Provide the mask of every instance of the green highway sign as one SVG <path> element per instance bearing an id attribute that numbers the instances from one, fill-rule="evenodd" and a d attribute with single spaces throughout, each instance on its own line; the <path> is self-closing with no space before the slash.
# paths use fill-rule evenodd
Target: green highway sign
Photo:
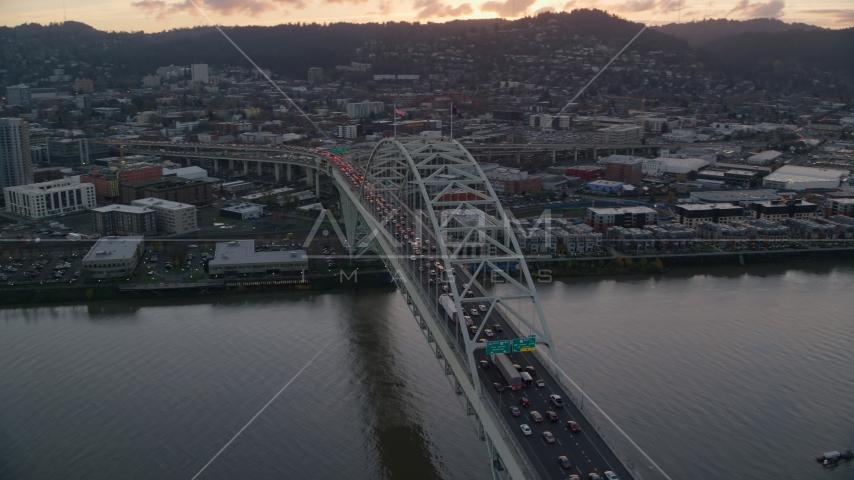
<path id="1" fill-rule="evenodd" d="M 498 341 L 493 341 L 487 342 L 486 347 L 486 355 L 492 355 L 502 353 L 511 353 L 511 340 L 500 340 Z"/>
<path id="2" fill-rule="evenodd" d="M 517 338 L 512 340 L 512 344 L 511 351 L 515 353 L 518 352 L 523 352 L 534 351 L 536 348 L 536 337 L 532 335 L 526 338 Z"/>

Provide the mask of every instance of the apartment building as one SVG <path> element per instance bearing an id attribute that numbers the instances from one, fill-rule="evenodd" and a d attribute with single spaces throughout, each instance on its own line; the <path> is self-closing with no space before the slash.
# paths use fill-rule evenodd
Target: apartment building
<path id="1" fill-rule="evenodd" d="M 154 210 L 157 230 L 161 234 L 180 234 L 198 230 L 197 212 L 197 208 L 193 205 L 154 198 L 146 198 L 132 201 L 131 206 L 145 207 Z"/>

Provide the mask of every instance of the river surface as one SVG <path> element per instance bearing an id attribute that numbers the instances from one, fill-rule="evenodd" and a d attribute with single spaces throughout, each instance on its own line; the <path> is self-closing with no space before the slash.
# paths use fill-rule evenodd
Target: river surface
<path id="1" fill-rule="evenodd" d="M 0 479 L 191 479 L 287 382 L 294 380 L 197 478 L 202 479 L 491 479 L 482 444 L 401 297 L 392 289 L 362 290 L 357 293 L 287 294 L 116 302 L 0 310 Z M 537 287 L 565 370 L 671 478 L 851 479 L 854 465 L 847 463 L 832 471 L 822 469 L 811 457 L 822 451 L 854 447 L 854 266 L 809 265 L 679 270 L 661 276 L 559 281 Z M 650 464 L 636 452 L 623 452 L 644 472 Z"/>

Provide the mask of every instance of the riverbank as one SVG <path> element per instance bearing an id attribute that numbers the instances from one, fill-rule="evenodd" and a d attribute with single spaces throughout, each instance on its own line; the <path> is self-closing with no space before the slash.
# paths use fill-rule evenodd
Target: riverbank
<path id="1" fill-rule="evenodd" d="M 74 303 L 100 300 L 195 297 L 204 296 L 237 295 L 281 291 L 306 292 L 356 291 L 363 289 L 387 288 L 394 285 L 388 271 L 360 271 L 356 273 L 343 271 L 333 274 L 311 276 L 304 281 L 261 278 L 232 278 L 220 280 L 190 281 L 153 284 L 149 283 L 43 285 L 20 285 L 0 288 L 0 305 L 37 305 L 57 303 Z M 761 264 L 795 265 L 799 263 L 854 260 L 854 248 L 815 248 L 799 249 L 721 252 L 651 255 L 621 255 L 567 259 L 555 258 L 531 259 L 529 265 L 532 275 L 539 284 L 561 278 L 610 277 L 637 275 L 661 275 L 683 267 L 720 267 L 733 266 L 742 267 Z"/>

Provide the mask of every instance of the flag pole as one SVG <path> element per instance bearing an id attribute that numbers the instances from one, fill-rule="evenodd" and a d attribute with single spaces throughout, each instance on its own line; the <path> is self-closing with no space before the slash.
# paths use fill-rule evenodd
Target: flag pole
<path id="1" fill-rule="evenodd" d="M 453 125 L 454 109 L 454 105 L 452 104 L 451 112 L 450 125 L 450 139 L 453 140 Z"/>
<path id="2" fill-rule="evenodd" d="M 394 130 L 394 136 L 396 139 L 396 120 L 397 114 L 396 107 L 396 103 L 397 102 L 393 103 L 393 116 L 394 122 L 393 120 Z"/>

